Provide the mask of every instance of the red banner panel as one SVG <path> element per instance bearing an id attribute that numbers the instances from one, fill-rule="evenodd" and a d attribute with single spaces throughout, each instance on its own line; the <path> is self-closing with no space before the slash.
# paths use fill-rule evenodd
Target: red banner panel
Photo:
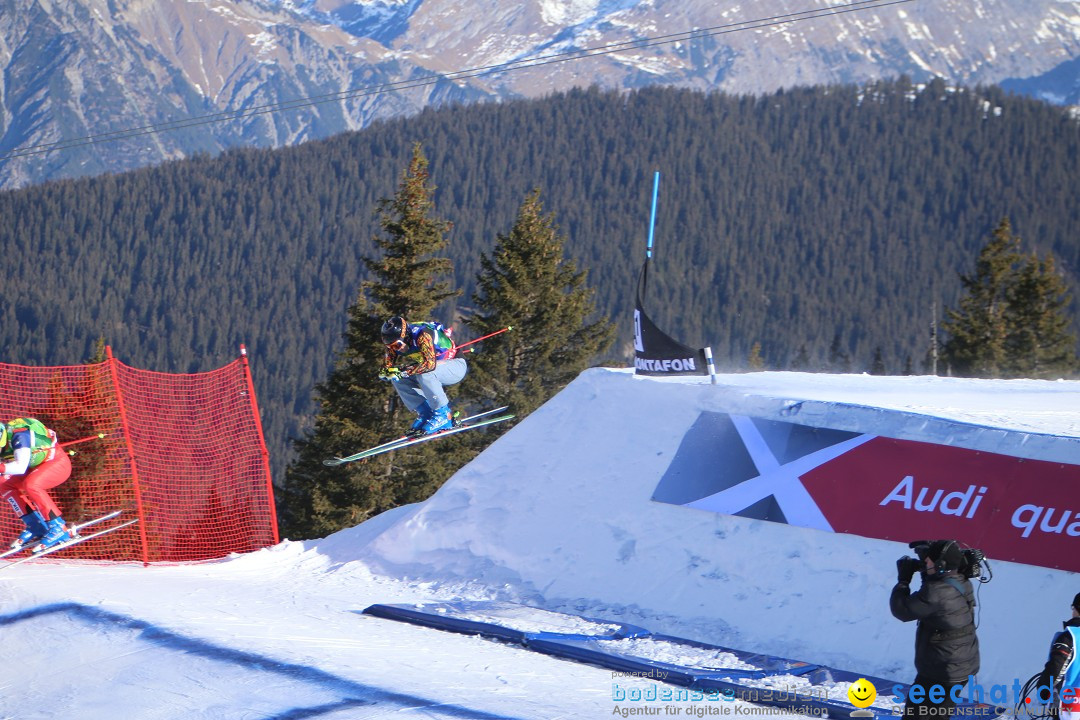
<path id="1" fill-rule="evenodd" d="M 653 496 L 654 500 L 728 514 L 901 542 L 949 538 L 984 551 L 991 558 L 1080 572 L 1080 499 L 1080 464 L 1043 461 L 928 442 L 911 441 L 716 413 L 703 413 L 689 430 Z"/>
<path id="2" fill-rule="evenodd" d="M 994 558 L 1080 572 L 1080 501 L 1075 490 L 1080 489 L 1080 466 L 1026 459 L 935 444 L 877 437 L 802 476 L 802 482 L 835 531 L 906 542 L 918 539 L 956 538 Z"/>

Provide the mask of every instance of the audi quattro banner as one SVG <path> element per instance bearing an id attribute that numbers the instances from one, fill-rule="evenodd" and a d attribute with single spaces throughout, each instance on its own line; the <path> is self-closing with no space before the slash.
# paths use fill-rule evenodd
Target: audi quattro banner
<path id="1" fill-rule="evenodd" d="M 1080 464 L 1040 461 L 944 445 L 798 425 L 791 423 L 710 412 L 702 413 L 687 434 L 653 494 L 653 500 L 708 511 L 901 542 L 923 539 L 953 538 L 984 551 L 988 557 L 1080 573 Z"/>

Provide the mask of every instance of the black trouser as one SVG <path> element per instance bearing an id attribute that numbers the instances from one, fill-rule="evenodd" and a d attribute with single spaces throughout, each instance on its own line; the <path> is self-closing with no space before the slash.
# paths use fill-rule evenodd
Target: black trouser
<path id="1" fill-rule="evenodd" d="M 950 716 L 954 713 L 956 703 L 953 699 L 953 689 L 966 685 L 967 679 L 959 681 L 937 680 L 917 675 L 912 686 L 919 685 L 922 689 L 922 699 L 918 702 L 914 702 L 909 695 L 904 707 L 904 717 L 929 719 Z M 929 696 L 931 688 L 936 685 L 942 686 L 945 695 L 939 703 L 933 702 Z M 958 697 L 963 693 L 957 692 Z"/>

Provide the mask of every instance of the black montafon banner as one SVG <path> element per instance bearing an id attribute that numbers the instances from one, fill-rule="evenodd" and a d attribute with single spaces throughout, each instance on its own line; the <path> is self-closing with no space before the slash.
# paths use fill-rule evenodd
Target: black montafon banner
<path id="1" fill-rule="evenodd" d="M 635 328 L 635 374 L 660 376 L 681 375 L 709 375 L 704 350 L 691 348 L 671 338 L 657 327 L 646 314 L 643 305 L 643 296 L 647 278 L 648 260 L 643 266 L 639 279 L 634 316 Z"/>

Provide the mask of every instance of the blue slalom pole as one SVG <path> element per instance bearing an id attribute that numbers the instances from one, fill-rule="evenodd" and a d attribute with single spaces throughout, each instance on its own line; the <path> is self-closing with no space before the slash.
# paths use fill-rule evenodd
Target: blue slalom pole
<path id="1" fill-rule="evenodd" d="M 652 200 L 652 205 L 648 239 L 646 257 L 647 260 L 651 259 L 653 243 L 657 204 L 658 190 L 660 175 L 659 171 L 655 171 L 654 178 L 654 186 Z"/>

